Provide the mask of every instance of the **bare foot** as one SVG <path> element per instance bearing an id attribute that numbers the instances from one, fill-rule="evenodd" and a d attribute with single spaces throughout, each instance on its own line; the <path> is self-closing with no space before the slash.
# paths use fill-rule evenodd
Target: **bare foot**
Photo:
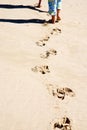
<path id="1" fill-rule="evenodd" d="M 39 4 L 35 4 L 35 6 L 33 7 L 40 8 L 41 8 L 41 5 Z"/>
<path id="2" fill-rule="evenodd" d="M 51 19 L 50 18 L 47 22 L 47 23 L 56 24 L 54 23 L 56 22 Z"/>
<path id="3" fill-rule="evenodd" d="M 38 6 L 34 6 L 37 8 L 41 8 L 41 5 L 36 5 Z"/>

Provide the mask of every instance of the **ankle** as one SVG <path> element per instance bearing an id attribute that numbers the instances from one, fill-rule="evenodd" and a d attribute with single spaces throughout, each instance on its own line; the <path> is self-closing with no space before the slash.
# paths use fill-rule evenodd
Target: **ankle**
<path id="1" fill-rule="evenodd" d="M 56 15 L 52 16 L 52 22 L 54 25 L 55 21 L 55 16 Z"/>

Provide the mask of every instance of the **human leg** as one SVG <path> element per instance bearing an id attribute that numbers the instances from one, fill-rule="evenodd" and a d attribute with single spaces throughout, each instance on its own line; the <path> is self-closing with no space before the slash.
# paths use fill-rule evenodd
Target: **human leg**
<path id="1" fill-rule="evenodd" d="M 51 22 L 54 23 L 55 23 L 56 12 L 56 8 L 57 0 L 48 0 L 49 9 L 49 13 L 51 16 Z"/>
<path id="2" fill-rule="evenodd" d="M 52 22 L 54 25 L 55 21 L 55 15 L 50 16 L 52 17 Z"/>
<path id="3" fill-rule="evenodd" d="M 57 0 L 57 21 L 61 20 L 60 13 L 62 4 L 62 0 Z"/>
<path id="4" fill-rule="evenodd" d="M 57 21 L 61 20 L 60 13 L 61 9 L 57 9 Z"/>

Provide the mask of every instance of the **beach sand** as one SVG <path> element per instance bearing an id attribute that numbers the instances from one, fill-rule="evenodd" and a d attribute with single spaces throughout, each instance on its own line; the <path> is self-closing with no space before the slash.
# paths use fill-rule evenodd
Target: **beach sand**
<path id="1" fill-rule="evenodd" d="M 58 126 L 54 128 L 54 124 L 56 123 L 64 117 L 66 117 L 70 120 L 70 124 L 68 121 L 68 125 L 71 126 L 71 130 L 87 130 L 87 87 L 86 89 L 87 81 L 87 8 L 86 10 L 87 0 L 81 1 L 82 0 L 76 1 L 68 0 L 63 2 L 61 14 L 62 20 L 58 23 L 54 24 L 47 24 L 43 22 L 49 20 L 50 18 L 47 12 L 48 10 L 47 0 L 42 1 L 42 7 L 38 9 L 33 6 L 39 1 L 31 0 L 33 1 L 21 0 L 17 1 L 5 0 L 0 0 L 0 130 L 52 130 L 56 129 L 61 130 L 63 126 L 58 127 Z"/>

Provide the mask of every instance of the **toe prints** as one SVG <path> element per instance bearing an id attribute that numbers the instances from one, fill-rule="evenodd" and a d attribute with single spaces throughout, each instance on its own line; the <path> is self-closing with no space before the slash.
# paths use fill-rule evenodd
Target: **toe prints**
<path id="1" fill-rule="evenodd" d="M 71 89 L 67 87 L 65 87 L 64 89 L 63 87 L 63 92 L 64 90 L 65 94 L 71 96 L 69 97 L 74 97 L 75 95 L 75 94 L 72 89 Z"/>
<path id="2" fill-rule="evenodd" d="M 51 35 L 61 33 L 61 29 L 57 28 L 53 28 L 52 32 L 51 30 Z"/>
<path id="3" fill-rule="evenodd" d="M 58 88 L 57 84 L 56 86 L 55 86 L 51 84 L 49 84 L 47 85 L 49 92 L 49 93 L 58 98 L 62 100 L 66 98 L 65 97 L 66 95 L 72 97 L 76 96 L 75 95 L 75 93 L 73 92 L 74 91 L 67 87 L 62 88 Z"/>
<path id="4" fill-rule="evenodd" d="M 36 66 L 33 68 L 32 69 L 33 72 L 39 72 L 43 74 L 49 73 L 50 72 L 49 67 L 48 65 L 43 65 L 41 66 Z"/>
<path id="5" fill-rule="evenodd" d="M 72 130 L 71 121 L 68 117 L 63 117 L 59 119 L 56 119 L 56 121 L 54 121 L 50 124 L 52 124 L 52 128 L 53 130 L 57 129 L 64 130 Z"/>
<path id="6" fill-rule="evenodd" d="M 40 57 L 45 59 L 46 58 L 47 58 L 51 55 L 57 55 L 57 51 L 54 49 L 50 49 L 44 52 L 45 53 L 40 54 Z"/>

